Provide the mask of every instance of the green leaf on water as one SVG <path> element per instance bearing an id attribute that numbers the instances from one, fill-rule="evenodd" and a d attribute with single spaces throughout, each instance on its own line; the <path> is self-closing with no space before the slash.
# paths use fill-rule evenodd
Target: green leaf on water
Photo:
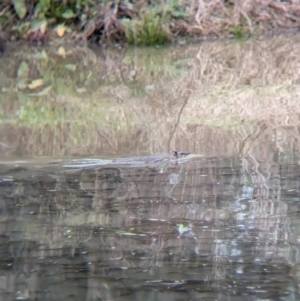
<path id="1" fill-rule="evenodd" d="M 14 8 L 19 18 L 19 19 L 23 19 L 27 12 L 26 3 L 25 5 L 25 0 L 14 0 L 13 3 L 14 4 Z"/>
<path id="2" fill-rule="evenodd" d="M 185 232 L 189 232 L 191 229 L 190 227 L 186 227 L 184 224 L 180 223 L 181 224 L 177 224 L 177 228 L 180 234 L 181 235 L 185 233 Z"/>

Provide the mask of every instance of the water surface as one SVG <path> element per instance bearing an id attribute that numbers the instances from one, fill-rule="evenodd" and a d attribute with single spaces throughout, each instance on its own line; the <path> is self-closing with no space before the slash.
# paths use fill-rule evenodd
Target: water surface
<path id="1" fill-rule="evenodd" d="M 299 300 L 299 188 L 300 163 L 299 152 L 299 36 L 280 37 L 242 42 L 215 42 L 189 46 L 158 49 L 128 49 L 104 50 L 64 47 L 65 53 L 55 45 L 45 49 L 16 49 L 1 58 L 0 83 L 0 146 L 1 150 L 0 165 L 0 295 L 3 300 L 231 300 Z M 174 149 L 191 152 L 197 155 L 185 161 L 144 162 L 129 157 L 170 152 Z M 75 159 L 79 162 L 96 162 L 100 164 L 70 164 Z M 129 158 L 127 163 L 115 161 L 122 156 Z"/>

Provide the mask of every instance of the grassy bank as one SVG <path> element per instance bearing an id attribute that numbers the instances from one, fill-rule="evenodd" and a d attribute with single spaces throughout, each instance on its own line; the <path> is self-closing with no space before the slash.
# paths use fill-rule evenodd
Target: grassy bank
<path id="1" fill-rule="evenodd" d="M 73 39 L 77 42 L 83 43 L 92 42 L 98 43 L 117 42 L 124 42 L 137 45 L 153 45 L 162 44 L 180 37 L 206 37 L 210 36 L 223 37 L 244 37 L 254 34 L 261 34 L 273 30 L 294 28 L 300 28 L 300 5 L 290 1 L 282 1 L 272 0 L 268 1 L 256 0 L 241 1 L 234 0 L 186 1 L 182 0 L 132 1 L 67 0 L 63 1 L 57 0 L 41 0 L 37 1 L 27 0 L 3 0 L 0 5 L 0 30 L 4 32 L 6 39 L 24 39 L 32 43 L 44 43 L 55 38 Z"/>

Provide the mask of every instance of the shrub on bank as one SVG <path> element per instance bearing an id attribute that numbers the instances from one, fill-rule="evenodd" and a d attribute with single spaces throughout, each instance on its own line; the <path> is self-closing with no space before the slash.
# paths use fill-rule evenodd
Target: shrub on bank
<path id="1" fill-rule="evenodd" d="M 156 9 L 149 10 L 144 10 L 140 15 L 140 19 L 124 19 L 123 24 L 125 28 L 125 36 L 128 44 L 139 45 L 159 45 L 163 44 L 171 39 L 171 33 L 167 28 L 170 17 L 169 15 Z"/>

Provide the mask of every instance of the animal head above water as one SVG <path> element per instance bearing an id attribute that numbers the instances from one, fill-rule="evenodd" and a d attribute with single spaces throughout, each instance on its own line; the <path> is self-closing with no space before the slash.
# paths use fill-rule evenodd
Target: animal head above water
<path id="1" fill-rule="evenodd" d="M 186 152 L 181 152 L 174 150 L 171 152 L 173 158 L 177 159 L 183 157 L 185 157 L 191 154 L 192 153 Z"/>

